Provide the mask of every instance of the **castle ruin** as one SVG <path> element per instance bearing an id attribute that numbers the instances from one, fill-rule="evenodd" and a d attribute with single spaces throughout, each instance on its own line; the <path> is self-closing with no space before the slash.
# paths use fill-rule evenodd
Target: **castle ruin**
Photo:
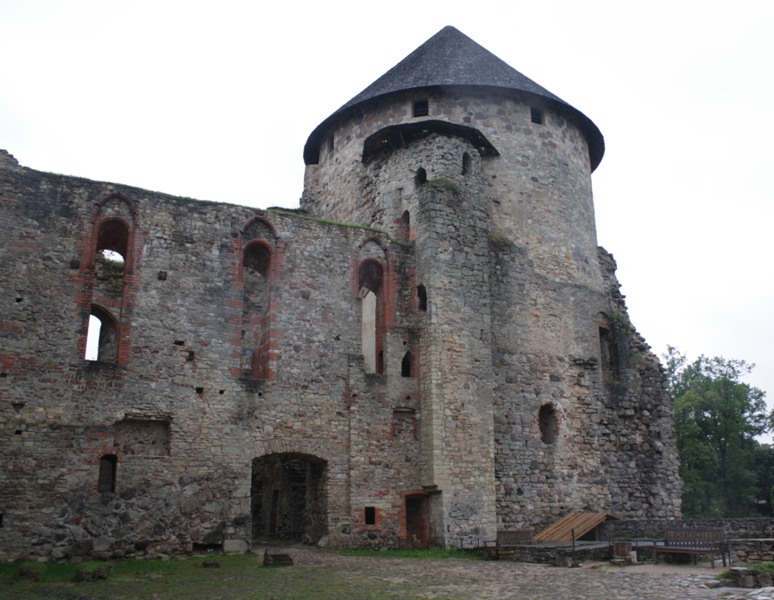
<path id="1" fill-rule="evenodd" d="M 300 209 L 263 209 L 180 198 L 121 185 L 33 171 L 0 151 L 0 455 L 0 558 L 71 560 L 127 557 L 218 548 L 240 552 L 263 540 L 282 539 L 339 547 L 383 547 L 476 544 L 503 528 L 544 527 L 573 510 L 607 511 L 626 518 L 679 517 L 681 491 L 670 401 L 660 363 L 630 323 L 611 255 L 597 246 L 590 176 L 605 152 L 602 134 L 585 115 L 516 71 L 455 29 L 445 28 L 314 129 L 304 148 L 305 186 Z"/>

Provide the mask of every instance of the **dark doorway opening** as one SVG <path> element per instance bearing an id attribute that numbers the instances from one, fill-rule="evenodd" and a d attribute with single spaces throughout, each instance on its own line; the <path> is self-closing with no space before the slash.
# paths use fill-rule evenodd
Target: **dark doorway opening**
<path id="1" fill-rule="evenodd" d="M 271 541 L 292 541 L 315 544 L 327 533 L 327 465 L 325 461 L 314 456 L 291 453 L 269 455 L 254 459 L 252 466 L 251 507 L 253 544 Z"/>
<path id="2" fill-rule="evenodd" d="M 428 548 L 429 544 L 429 513 L 427 497 L 423 495 L 412 495 L 406 497 L 406 514 L 407 536 L 406 545 L 410 548 Z"/>

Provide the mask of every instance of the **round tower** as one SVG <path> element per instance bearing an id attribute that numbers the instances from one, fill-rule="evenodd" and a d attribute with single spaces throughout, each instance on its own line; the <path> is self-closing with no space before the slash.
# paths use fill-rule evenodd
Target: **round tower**
<path id="1" fill-rule="evenodd" d="M 631 515 L 654 515 L 666 501 L 652 476 L 627 474 L 620 464 L 661 436 L 669 411 L 654 406 L 663 400 L 662 390 L 649 400 L 643 396 L 643 378 L 630 370 L 631 329 L 606 255 L 599 260 L 590 176 L 605 154 L 602 133 L 585 115 L 500 60 L 454 28 L 446 27 L 319 125 L 309 137 L 303 154 L 307 165 L 302 208 L 327 219 L 380 228 L 397 241 L 412 246 L 411 285 L 423 310 L 396 314 L 396 323 L 419 333 L 420 346 L 421 481 L 431 497 L 430 517 L 436 534 L 447 539 L 493 535 L 496 528 L 546 524 L 573 510 L 608 511 Z M 658 365 L 648 358 L 648 367 L 658 375 Z"/>

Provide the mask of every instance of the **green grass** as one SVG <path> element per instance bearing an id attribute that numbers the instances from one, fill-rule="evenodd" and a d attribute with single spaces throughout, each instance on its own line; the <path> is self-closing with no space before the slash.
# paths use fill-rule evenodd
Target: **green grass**
<path id="1" fill-rule="evenodd" d="M 479 560 L 483 559 L 483 554 L 479 551 L 470 552 L 457 549 L 458 548 L 442 548 L 417 549 L 366 550 L 350 549 L 342 550 L 338 553 L 343 556 L 378 557 L 406 558 L 429 559 L 446 559 L 451 558 L 473 560 Z"/>
<path id="2" fill-rule="evenodd" d="M 281 209 L 267 209 L 267 212 L 270 212 L 317 222 L 334 225 L 350 228 L 361 229 L 378 233 L 385 233 L 381 229 L 373 227 L 360 225 L 351 223 L 340 222 L 328 219 L 316 217 L 306 214 L 301 214 Z"/>
<path id="3" fill-rule="evenodd" d="M 506 237 L 496 233 L 490 233 L 488 236 L 488 241 L 493 244 L 504 245 L 509 246 L 514 245 L 512 241 Z"/>
<path id="4" fill-rule="evenodd" d="M 19 570 L 25 563 L 0 564 L 0 598 L 7 600 L 39 598 L 82 598 L 88 600 L 120 598 L 126 600 L 159 598 L 163 600 L 201 598 L 283 600 L 300 599 L 333 600 L 344 598 L 348 600 L 391 600 L 416 598 L 410 584 L 374 579 L 366 574 L 345 572 L 320 565 L 296 565 L 291 567 L 263 566 L 261 558 L 253 554 L 233 556 L 200 556 L 182 559 L 156 560 L 133 560 L 83 563 L 79 565 L 67 563 L 32 563 L 35 568 L 44 572 L 42 581 L 32 581 L 19 578 Z M 108 574 L 107 579 L 76 582 L 76 572 L 104 568 Z M 220 562 L 220 568 L 205 569 L 201 565 L 207 558 L 214 558 Z"/>

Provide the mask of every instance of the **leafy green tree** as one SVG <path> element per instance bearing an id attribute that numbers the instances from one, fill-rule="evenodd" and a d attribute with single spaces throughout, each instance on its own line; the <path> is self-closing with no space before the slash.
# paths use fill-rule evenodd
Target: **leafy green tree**
<path id="1" fill-rule="evenodd" d="M 670 391 L 674 400 L 676 441 L 681 455 L 681 474 L 684 480 L 683 512 L 686 517 L 701 518 L 754 516 L 758 478 L 755 466 L 755 453 L 760 444 L 753 438 L 774 428 L 774 413 L 768 412 L 764 399 L 764 392 L 741 381 L 742 377 L 753 369 L 754 365 L 738 360 L 701 356 L 691 363 L 675 348 L 669 347 L 665 358 Z"/>
<path id="2" fill-rule="evenodd" d="M 772 488 L 774 488 L 774 447 L 768 444 L 759 444 L 755 450 L 753 459 L 756 478 L 756 507 L 759 514 L 770 516 L 774 513 L 772 507 Z M 758 501 L 765 501 L 765 503 L 757 504 Z"/>

